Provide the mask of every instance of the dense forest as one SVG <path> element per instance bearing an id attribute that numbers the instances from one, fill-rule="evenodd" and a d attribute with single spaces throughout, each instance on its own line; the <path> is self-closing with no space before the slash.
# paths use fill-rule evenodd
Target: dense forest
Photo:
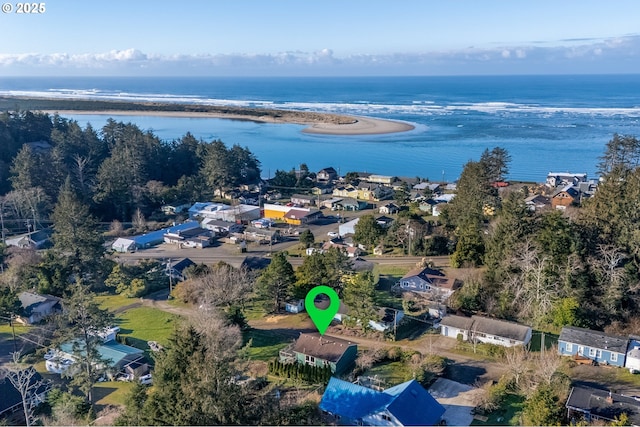
<path id="1" fill-rule="evenodd" d="M 133 214 L 138 209 L 145 215 L 149 215 L 164 203 L 211 198 L 215 189 L 258 182 L 260 176 L 260 163 L 248 149 L 235 145 L 229 148 L 220 141 L 206 142 L 198 140 L 188 133 L 177 141 L 162 141 L 151 132 L 140 130 L 136 125 L 109 120 L 99 132 L 88 125 L 83 128 L 75 121 L 28 111 L 0 114 L 0 193 L 17 214 L 38 221 L 45 220 L 58 199 L 61 187 L 69 180 L 70 187 L 93 214 L 103 221 L 130 221 Z"/>

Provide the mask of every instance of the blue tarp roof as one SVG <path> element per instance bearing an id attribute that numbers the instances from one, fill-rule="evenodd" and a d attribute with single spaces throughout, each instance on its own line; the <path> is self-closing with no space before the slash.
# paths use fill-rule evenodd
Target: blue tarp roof
<path id="1" fill-rule="evenodd" d="M 395 386 L 381 392 L 334 378 L 332 377 L 327 387 L 320 403 L 320 409 L 354 420 L 362 419 L 366 416 L 387 410 L 404 425 L 437 425 L 445 410 L 420 384 L 413 380 Z"/>

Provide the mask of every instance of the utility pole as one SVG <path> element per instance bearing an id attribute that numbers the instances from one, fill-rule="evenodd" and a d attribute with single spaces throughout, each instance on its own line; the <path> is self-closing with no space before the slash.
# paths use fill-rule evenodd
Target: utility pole
<path id="1" fill-rule="evenodd" d="M 168 261 L 168 267 L 167 267 L 169 274 L 170 292 L 168 296 L 168 299 L 171 299 L 172 289 L 172 279 L 171 262 L 171 258 L 169 258 Z"/>
<path id="2" fill-rule="evenodd" d="M 9 318 L 10 324 L 12 329 L 13 341 L 14 354 L 17 354 L 16 340 L 15 329 L 14 313 L 11 313 L 10 316 L 10 320 Z"/>

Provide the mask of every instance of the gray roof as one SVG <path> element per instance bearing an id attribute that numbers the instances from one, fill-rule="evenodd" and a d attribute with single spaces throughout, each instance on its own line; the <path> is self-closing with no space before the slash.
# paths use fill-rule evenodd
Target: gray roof
<path id="1" fill-rule="evenodd" d="M 529 326 L 523 325 L 513 322 L 502 320 L 478 316 L 472 316 L 474 323 L 473 327 L 476 331 L 524 342 L 528 333 L 531 329 Z"/>
<path id="2" fill-rule="evenodd" d="M 530 328 L 529 326 L 503 320 L 477 316 L 468 317 L 453 315 L 447 315 L 442 318 L 440 325 L 497 336 L 518 341 L 525 342 Z"/>
<path id="3" fill-rule="evenodd" d="M 295 352 L 311 356 L 332 362 L 337 362 L 348 348 L 352 346 L 356 346 L 356 344 L 349 341 L 331 337 L 322 336 L 318 333 L 311 333 L 309 334 L 301 333 L 299 338 L 296 341 L 292 349 Z"/>
<path id="4" fill-rule="evenodd" d="M 640 402 L 634 398 L 603 390 L 580 386 L 574 386 L 566 403 L 567 408 L 585 411 L 593 415 L 607 419 L 612 421 L 624 412 L 629 417 L 628 424 L 633 425 L 640 425 Z"/>
<path id="5" fill-rule="evenodd" d="M 455 315 L 445 315 L 441 320 L 440 325 L 445 326 L 453 327 L 454 328 L 466 330 L 470 330 L 473 323 L 473 319 L 467 317 Z"/>
<path id="6" fill-rule="evenodd" d="M 564 326 L 559 337 L 559 341 L 562 341 L 598 349 L 602 349 L 617 352 L 623 354 L 625 353 L 627 349 L 628 339 L 612 335 L 605 334 L 604 332 L 597 331 L 571 326 Z"/>

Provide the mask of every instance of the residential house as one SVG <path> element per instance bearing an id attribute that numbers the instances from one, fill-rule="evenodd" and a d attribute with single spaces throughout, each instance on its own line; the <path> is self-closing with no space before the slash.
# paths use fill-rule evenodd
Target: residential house
<path id="1" fill-rule="evenodd" d="M 248 241 L 255 241 L 263 243 L 274 243 L 279 241 L 281 237 L 280 231 L 277 229 L 270 229 L 250 227 L 246 227 L 243 233 L 244 239 Z"/>
<path id="2" fill-rule="evenodd" d="M 218 235 L 226 235 L 232 233 L 242 233 L 244 226 L 240 224 L 233 222 L 219 220 L 215 219 L 207 218 L 201 222 L 201 227 L 205 229 L 210 230 L 214 232 Z"/>
<path id="3" fill-rule="evenodd" d="M 412 380 L 381 391 L 375 390 L 332 377 L 327 385 L 319 406 L 328 423 L 340 425 L 402 426 L 418 426 L 439 425 L 445 410 L 417 381 Z"/>
<path id="4" fill-rule="evenodd" d="M 549 172 L 546 179 L 546 185 L 553 187 L 557 187 L 569 185 L 577 185 L 581 182 L 587 182 L 587 173 L 577 173 Z"/>
<path id="5" fill-rule="evenodd" d="M 21 393 L 13 385 L 9 379 L 5 378 L 4 380 L 0 380 L 0 419 L 10 416 L 16 412 L 17 417 L 23 417 L 23 401 Z M 29 398 L 29 403 L 33 403 L 35 407 L 47 400 L 46 397 L 52 386 L 52 382 L 43 380 L 42 376 L 31 366 L 25 371 L 25 380 L 30 374 L 29 384 L 34 387 L 33 394 Z M 23 425 L 24 418 L 21 418 L 21 421 L 16 424 L 7 423 L 2 425 Z M 41 384 L 36 388 L 36 384 Z M 32 374 L 27 371 L 33 371 Z"/>
<path id="6" fill-rule="evenodd" d="M 22 315 L 17 318 L 20 323 L 27 324 L 34 324 L 55 313 L 62 311 L 61 299 L 50 295 L 41 295 L 29 292 L 22 292 L 18 295 L 22 308 Z"/>
<path id="7" fill-rule="evenodd" d="M 361 200 L 372 201 L 379 201 L 390 198 L 392 197 L 394 193 L 391 187 L 384 186 L 377 184 L 366 184 L 360 183 L 357 188 L 357 199 Z"/>
<path id="8" fill-rule="evenodd" d="M 179 281 L 183 281 L 186 280 L 185 271 L 187 268 L 197 264 L 188 258 L 184 258 L 172 264 L 171 259 L 165 266 L 165 274 L 170 277 Z"/>
<path id="9" fill-rule="evenodd" d="M 359 201 L 355 198 L 345 197 L 338 201 L 332 206 L 331 210 L 336 210 L 357 211 L 363 209 L 369 204 L 365 201 Z"/>
<path id="10" fill-rule="evenodd" d="M 358 222 L 359 222 L 360 218 L 355 218 L 355 219 L 339 225 L 339 231 L 338 231 L 340 236 L 343 236 L 351 234 L 355 234 L 355 227 Z"/>
<path id="11" fill-rule="evenodd" d="M 311 195 L 310 195 L 295 194 L 291 196 L 291 204 L 303 206 L 314 205 L 316 204 L 317 196 Z"/>
<path id="12" fill-rule="evenodd" d="M 296 299 L 288 301 L 285 304 L 285 309 L 287 312 L 294 313 L 299 313 L 304 311 L 305 309 L 304 304 L 304 300 L 302 299 Z"/>
<path id="13" fill-rule="evenodd" d="M 562 328 L 558 341 L 558 350 L 559 354 L 576 358 L 586 358 L 598 363 L 622 367 L 625 366 L 625 361 L 629 339 L 612 335 L 597 331 L 571 326 L 566 326 Z"/>
<path id="14" fill-rule="evenodd" d="M 46 248 L 50 243 L 50 238 L 53 231 L 49 229 L 43 229 L 28 233 L 14 236 L 6 239 L 6 245 L 21 248 L 32 248 L 37 250 Z"/>
<path id="15" fill-rule="evenodd" d="M 335 180 L 338 179 L 338 174 L 336 170 L 332 167 L 326 167 L 328 168 L 321 169 L 316 175 L 316 180 L 319 182 L 327 183 Z"/>
<path id="16" fill-rule="evenodd" d="M 468 317 L 453 315 L 446 315 L 440 320 L 441 335 L 457 339 L 459 335 L 463 341 L 474 341 L 508 347 L 520 345 L 526 345 L 530 342 L 532 335 L 532 331 L 531 327 L 513 322 L 479 316 Z"/>
<path id="17" fill-rule="evenodd" d="M 388 215 L 391 214 L 396 214 L 399 212 L 400 208 L 394 203 L 387 203 L 387 204 L 380 206 L 378 210 L 380 214 Z"/>
<path id="18" fill-rule="evenodd" d="M 263 270 L 269 266 L 271 262 L 270 258 L 259 257 L 253 256 L 246 256 L 240 266 L 241 269 L 246 269 L 250 271 L 257 272 Z"/>
<path id="19" fill-rule="evenodd" d="M 397 179 L 396 177 L 392 176 L 388 176 L 372 174 L 365 178 L 367 182 L 371 183 L 382 184 L 389 186 L 393 184 Z"/>
<path id="20" fill-rule="evenodd" d="M 570 425 L 574 425 L 581 421 L 585 422 L 589 425 L 606 425 L 620 419 L 623 413 L 627 415 L 627 425 L 636 426 L 640 426 L 640 400 L 634 397 L 626 396 L 606 390 L 601 390 L 584 386 L 573 386 L 565 405 L 567 409 L 567 417 L 570 421 Z"/>
<path id="21" fill-rule="evenodd" d="M 285 223 L 292 225 L 306 225 L 312 223 L 321 217 L 322 217 L 322 212 L 317 209 L 312 209 L 294 208 L 287 211 L 283 217 Z"/>
<path id="22" fill-rule="evenodd" d="M 566 209 L 566 207 L 579 204 L 580 202 L 580 193 L 573 185 L 569 184 L 568 185 L 554 192 L 554 193 L 551 197 L 551 204 L 554 209 L 558 209 L 562 210 Z"/>
<path id="23" fill-rule="evenodd" d="M 546 209 L 551 207 L 551 199 L 546 196 L 538 194 L 529 196 L 525 199 L 525 203 L 529 210 L 534 211 L 538 211 Z"/>
<path id="24" fill-rule="evenodd" d="M 402 277 L 398 283 L 401 290 L 422 293 L 427 293 L 438 299 L 445 300 L 452 296 L 453 292 L 461 287 L 461 283 L 454 279 L 445 277 L 442 272 L 426 267 L 424 268 L 417 268 L 408 272 Z"/>
<path id="25" fill-rule="evenodd" d="M 96 347 L 100 360 L 104 363 L 103 367 L 108 369 L 108 374 L 110 377 L 123 369 L 126 365 L 136 361 L 141 361 L 144 357 L 144 351 L 133 347 L 118 343 L 114 340 L 109 340 L 101 344 Z M 83 352 L 80 341 L 72 341 L 61 344 L 57 356 L 46 361 L 45 366 L 48 372 L 57 373 L 61 374 L 67 372 L 73 374 L 74 370 L 73 365 L 75 362 L 74 345 L 80 347 L 80 353 Z"/>
<path id="26" fill-rule="evenodd" d="M 629 369 L 631 373 L 640 373 L 640 336 L 630 335 L 629 338 L 629 342 L 627 348 L 625 367 Z"/>
<path id="27" fill-rule="evenodd" d="M 149 232 L 145 234 L 134 236 L 118 238 L 111 246 L 114 251 L 123 253 L 126 252 L 132 252 L 141 249 L 146 249 L 150 247 L 155 246 L 164 242 L 164 234 L 182 232 L 192 229 L 199 228 L 200 224 L 196 221 L 190 221 L 182 224 L 175 225 L 167 228 Z"/>
<path id="28" fill-rule="evenodd" d="M 212 231 L 199 227 L 195 227 L 184 230 L 170 231 L 164 234 L 163 238 L 165 243 L 176 244 L 182 247 L 204 248 L 210 246 L 212 242 Z"/>
<path id="29" fill-rule="evenodd" d="M 301 333 L 298 339 L 291 345 L 280 352 L 280 360 L 286 363 L 295 363 L 306 364 L 314 366 L 330 366 L 332 373 L 340 374 L 346 371 L 352 367 L 357 356 L 357 344 L 341 339 L 321 335 L 318 333 Z"/>
<path id="30" fill-rule="evenodd" d="M 191 207 L 191 204 L 185 203 L 173 203 L 171 204 L 162 205 L 161 210 L 165 215 L 175 215 L 188 212 L 189 207 Z"/>
<path id="31" fill-rule="evenodd" d="M 383 228 L 389 228 L 392 224 L 394 220 L 395 219 L 385 216 L 380 216 L 376 218 L 376 222 Z"/>
<path id="32" fill-rule="evenodd" d="M 344 198 L 358 199 L 358 188 L 351 185 L 346 185 L 348 186 L 340 186 L 333 189 L 332 194 L 332 195 Z"/>

